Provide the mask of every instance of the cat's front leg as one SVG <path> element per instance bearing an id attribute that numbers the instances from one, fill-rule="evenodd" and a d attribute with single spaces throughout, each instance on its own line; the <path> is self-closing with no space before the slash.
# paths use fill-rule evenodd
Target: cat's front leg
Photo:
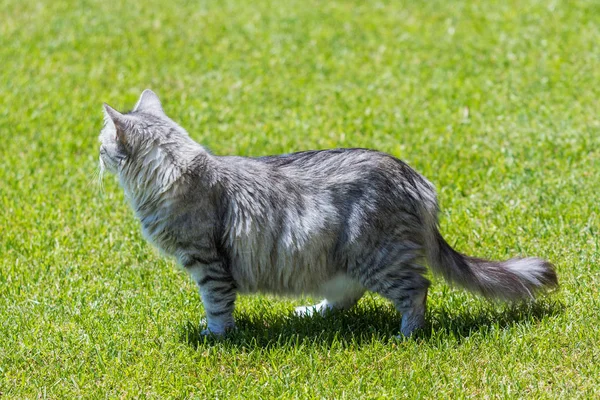
<path id="1" fill-rule="evenodd" d="M 207 325 L 207 329 L 201 332 L 205 335 L 209 334 L 222 335 L 235 327 L 233 313 L 236 296 L 236 286 L 231 274 L 227 272 L 222 262 L 203 263 L 199 262 L 195 262 L 185 266 L 198 287 L 206 313 Z"/>

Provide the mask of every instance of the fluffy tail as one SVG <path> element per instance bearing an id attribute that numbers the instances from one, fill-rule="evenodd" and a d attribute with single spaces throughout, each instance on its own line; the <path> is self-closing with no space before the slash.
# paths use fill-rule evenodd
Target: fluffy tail
<path id="1" fill-rule="evenodd" d="M 446 242 L 437 229 L 437 222 L 429 227 L 429 237 L 427 241 L 427 256 L 428 262 L 433 272 L 441 275 L 448 281 L 487 298 L 505 300 L 519 300 L 529 298 L 534 298 L 537 293 L 546 289 L 558 286 L 557 276 L 552 264 L 542 259 L 536 258 L 516 258 L 501 262 L 482 259 L 464 255 L 456 251 Z"/>

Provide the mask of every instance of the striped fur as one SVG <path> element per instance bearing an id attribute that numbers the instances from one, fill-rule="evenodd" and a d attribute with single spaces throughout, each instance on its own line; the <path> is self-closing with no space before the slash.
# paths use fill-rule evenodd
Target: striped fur
<path id="1" fill-rule="evenodd" d="M 551 264 L 541 259 L 530 258 L 496 262 L 469 257 L 456 252 L 444 241 L 437 228 L 437 201 L 433 185 L 403 162 L 387 154 L 365 149 L 341 149 L 303 152 L 278 156 L 251 158 L 213 155 L 191 139 L 185 131 L 166 116 L 156 95 L 146 89 L 132 112 L 123 114 L 105 105 L 105 126 L 101 133 L 101 166 L 116 174 L 141 224 L 145 237 L 164 252 L 175 257 L 197 283 L 207 313 L 208 331 L 221 334 L 234 326 L 232 314 L 237 293 L 267 292 L 292 295 L 311 294 L 327 298 L 316 306 L 298 309 L 301 314 L 351 307 L 368 289 L 390 299 L 403 315 L 401 333 L 409 335 L 423 324 L 429 281 L 424 277 L 426 260 L 434 271 L 448 280 L 489 298 L 515 300 L 532 297 L 539 291 L 558 283 Z"/>

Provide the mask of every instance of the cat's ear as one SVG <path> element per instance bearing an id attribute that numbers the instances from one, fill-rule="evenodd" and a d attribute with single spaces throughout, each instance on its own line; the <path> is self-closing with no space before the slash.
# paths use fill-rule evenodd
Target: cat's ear
<path id="1" fill-rule="evenodd" d="M 127 140 L 128 122 L 127 117 L 104 102 L 103 106 L 104 110 L 105 121 L 115 127 L 115 139 L 123 144 L 127 144 Z"/>
<path id="2" fill-rule="evenodd" d="M 158 97 L 154 92 L 149 89 L 145 89 L 142 93 L 138 101 L 133 110 L 134 112 L 138 111 L 158 115 L 164 115 L 161 103 Z"/>

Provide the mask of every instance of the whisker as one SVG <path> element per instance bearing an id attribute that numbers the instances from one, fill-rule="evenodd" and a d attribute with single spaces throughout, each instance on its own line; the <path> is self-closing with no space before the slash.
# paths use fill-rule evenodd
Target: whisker
<path id="1" fill-rule="evenodd" d="M 103 177 L 105 169 L 104 163 L 100 158 L 99 166 L 92 172 L 87 185 L 88 187 L 95 186 L 99 188 L 100 195 L 104 195 L 104 192 Z"/>
<path id="2" fill-rule="evenodd" d="M 99 159 L 98 178 L 98 184 L 100 188 L 100 192 L 103 196 L 104 192 L 103 178 L 105 170 L 105 166 L 104 162 L 100 157 Z"/>

